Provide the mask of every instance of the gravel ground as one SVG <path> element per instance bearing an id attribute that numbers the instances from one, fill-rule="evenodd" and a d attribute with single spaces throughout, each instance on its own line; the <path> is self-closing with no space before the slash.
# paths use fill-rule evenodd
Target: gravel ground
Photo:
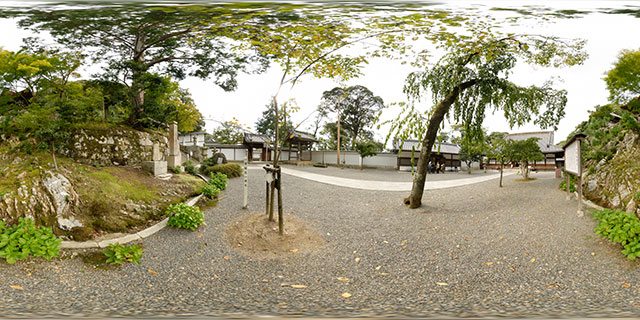
<path id="1" fill-rule="evenodd" d="M 364 180 L 403 182 L 409 182 L 413 181 L 413 177 L 410 172 L 393 170 L 377 169 L 364 169 L 362 170 L 350 168 L 342 169 L 335 167 L 329 167 L 325 168 L 309 166 L 301 166 L 285 165 L 284 167 L 290 168 L 295 170 L 308 172 L 312 173 L 345 178 Z M 499 171 L 493 170 L 489 170 L 485 173 L 481 170 L 472 170 L 472 174 L 468 174 L 467 171 L 449 172 L 442 174 L 427 174 L 427 181 L 435 181 L 459 179 L 464 179 L 474 177 L 499 174 Z"/>
<path id="2" fill-rule="evenodd" d="M 634 316 L 640 313 L 640 275 L 637 264 L 626 260 L 615 245 L 594 237 L 591 214 L 579 219 L 575 214 L 576 200 L 566 201 L 552 174 L 534 173 L 535 181 L 515 182 L 515 176 L 505 177 L 505 188 L 498 188 L 496 180 L 455 188 L 425 192 L 423 208 L 411 211 L 400 204 L 404 193 L 356 190 L 326 185 L 284 175 L 283 189 L 285 212 L 305 221 L 329 242 L 312 254 L 288 253 L 281 259 L 264 260 L 245 255 L 232 248 L 224 236 L 225 227 L 240 216 L 261 211 L 264 205 L 263 172 L 250 170 L 249 210 L 241 210 L 242 180 L 232 179 L 218 206 L 207 211 L 205 226 L 194 232 L 168 228 L 144 241 L 145 252 L 140 265 L 130 264 L 111 270 L 95 269 L 76 258 L 8 264 L 0 262 L 0 316 L 65 315 L 84 316 L 165 316 L 188 315 L 237 317 L 264 315 L 428 317 L 510 316 L 576 317 L 581 316 Z M 306 285 L 305 289 L 296 289 L 282 284 Z M 11 289 L 10 285 L 21 286 L 24 290 Z M 340 297 L 345 292 L 352 294 L 350 298 Z M 336 277 L 349 278 L 345 283 Z"/>

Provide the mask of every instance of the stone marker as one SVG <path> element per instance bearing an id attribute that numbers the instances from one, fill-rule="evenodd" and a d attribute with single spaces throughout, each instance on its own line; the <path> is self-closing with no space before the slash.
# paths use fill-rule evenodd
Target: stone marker
<path id="1" fill-rule="evenodd" d="M 181 165 L 181 156 L 180 149 L 178 141 L 178 127 L 175 121 L 170 125 L 169 134 L 169 148 L 168 167 L 172 169 Z"/>
<path id="2" fill-rule="evenodd" d="M 156 141 L 153 145 L 153 161 L 162 161 L 162 154 L 161 154 L 159 145 Z"/>

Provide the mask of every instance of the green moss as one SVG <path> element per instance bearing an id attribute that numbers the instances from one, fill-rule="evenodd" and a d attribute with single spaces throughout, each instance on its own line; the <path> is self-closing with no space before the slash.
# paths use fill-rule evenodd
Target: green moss
<path id="1" fill-rule="evenodd" d="M 97 186 L 100 186 L 102 193 L 111 197 L 127 199 L 134 201 L 140 201 L 149 202 L 158 197 L 157 192 L 155 187 L 146 186 L 139 182 L 133 179 L 129 180 L 123 177 L 119 177 L 113 174 L 116 169 L 107 167 L 105 168 L 99 168 L 92 172 L 88 173 L 88 176 L 95 180 Z"/>
<path id="2" fill-rule="evenodd" d="M 192 190 L 189 196 L 192 196 L 200 194 L 202 190 L 201 190 L 204 185 L 206 184 L 201 178 L 187 174 L 178 174 L 180 175 L 176 175 L 178 179 L 179 182 L 182 183 L 189 185 L 192 189 Z"/>

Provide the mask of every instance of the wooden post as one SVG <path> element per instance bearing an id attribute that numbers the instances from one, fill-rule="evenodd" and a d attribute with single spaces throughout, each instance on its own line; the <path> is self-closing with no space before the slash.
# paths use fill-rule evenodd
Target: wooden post
<path id="1" fill-rule="evenodd" d="M 337 108 L 337 164 L 338 168 L 341 168 L 340 161 L 340 137 L 341 139 L 340 132 L 340 101 L 338 101 Z"/>
<path id="2" fill-rule="evenodd" d="M 565 169 L 566 183 L 566 200 L 570 200 L 570 175 Z"/>
<path id="3" fill-rule="evenodd" d="M 280 235 L 283 235 L 284 230 L 283 207 L 282 201 L 281 180 L 281 169 L 279 166 L 275 169 L 277 170 L 276 182 L 278 193 L 278 217 L 279 231 Z"/>
<path id="4" fill-rule="evenodd" d="M 243 209 L 247 209 L 248 207 L 248 152 L 249 151 L 245 150 L 244 163 L 244 184 L 243 205 Z M 234 151 L 234 159 L 235 157 L 235 149 Z"/>
<path id="5" fill-rule="evenodd" d="M 274 221 L 274 197 L 275 191 L 274 189 L 275 185 L 275 181 L 271 181 L 270 184 L 270 190 L 272 190 L 272 191 L 269 196 L 270 196 L 269 205 L 269 221 Z"/>
<path id="6" fill-rule="evenodd" d="M 266 182 L 266 191 L 265 195 L 266 201 L 265 214 L 268 215 L 269 215 L 269 206 L 270 208 L 269 201 L 269 193 L 270 189 L 269 182 Z"/>
<path id="7" fill-rule="evenodd" d="M 577 186 L 576 186 L 578 193 L 578 211 L 577 213 L 578 217 L 583 217 L 584 215 L 582 207 L 583 207 L 582 198 L 582 169 L 581 148 L 581 143 L 582 139 L 580 138 L 578 139 L 577 140 L 577 150 L 579 161 L 579 173 L 577 179 Z"/>

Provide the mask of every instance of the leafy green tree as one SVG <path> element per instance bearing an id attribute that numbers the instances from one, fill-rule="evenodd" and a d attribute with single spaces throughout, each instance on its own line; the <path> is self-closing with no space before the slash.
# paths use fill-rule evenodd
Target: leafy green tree
<path id="1" fill-rule="evenodd" d="M 239 144 L 243 142 L 244 134 L 244 129 L 235 118 L 233 120 L 229 121 L 222 122 L 217 128 L 213 130 L 212 135 L 212 139 L 216 142 L 222 144 Z"/>
<path id="2" fill-rule="evenodd" d="M 619 54 L 613 68 L 607 72 L 604 79 L 610 94 L 610 100 L 619 103 L 625 103 L 636 97 L 640 97 L 640 49 L 638 50 L 622 50 Z"/>
<path id="3" fill-rule="evenodd" d="M 382 148 L 382 143 L 377 143 L 373 141 L 363 141 L 357 143 L 355 149 L 360 156 L 360 168 L 362 171 L 363 167 L 364 158 L 369 157 L 375 156 Z"/>
<path id="4" fill-rule="evenodd" d="M 275 141 L 275 134 L 276 122 L 275 109 L 273 101 L 271 101 L 266 105 L 267 109 L 263 111 L 261 116 L 256 123 L 256 130 L 258 133 L 266 135 L 270 140 Z M 290 114 L 289 117 L 282 117 L 287 119 L 285 124 L 279 127 L 279 137 L 285 137 L 294 130 L 294 126 L 290 119 Z M 281 109 L 281 113 L 285 111 Z"/>
<path id="5" fill-rule="evenodd" d="M 129 87 L 133 106 L 129 120 L 133 123 L 145 116 L 145 93 L 153 77 L 148 77 L 148 73 L 159 73 L 179 80 L 187 76 L 195 76 L 205 79 L 213 76 L 214 83 L 225 90 L 232 90 L 237 86 L 236 77 L 240 71 L 263 70 L 267 61 L 253 51 L 239 50 L 232 40 L 241 36 L 240 27 L 253 25 L 264 16 L 259 10 L 247 10 L 247 6 L 222 5 L 210 6 L 187 5 L 183 6 L 142 6 L 112 5 L 80 8 L 44 7 L 27 10 L 3 10 L 0 15 L 19 17 L 19 26 L 35 32 L 47 31 L 61 44 L 72 50 L 83 50 L 96 62 L 106 65 L 102 79 L 123 82 Z"/>
<path id="6" fill-rule="evenodd" d="M 505 164 L 511 162 L 511 152 L 512 148 L 511 145 L 513 140 L 508 139 L 504 139 L 507 133 L 503 132 L 492 132 L 488 137 L 487 141 L 486 154 L 489 159 L 494 159 L 500 166 L 500 173 L 499 186 L 502 187 L 503 185 L 503 170 Z"/>
<path id="7" fill-rule="evenodd" d="M 404 201 L 411 209 L 421 206 L 429 156 L 438 131 L 444 118 L 449 114 L 457 123 L 466 123 L 472 128 L 481 128 L 488 107 L 498 110 L 502 110 L 510 125 L 521 125 L 532 120 L 541 127 L 555 126 L 563 116 L 566 103 L 566 91 L 553 89 L 552 83 L 547 82 L 541 86 L 520 86 L 508 80 L 510 72 L 519 60 L 534 65 L 554 67 L 581 64 L 587 56 L 582 50 L 584 41 L 569 41 L 553 37 L 529 35 L 508 35 L 504 36 L 473 28 L 471 35 L 451 35 L 445 45 L 448 51 L 435 66 L 427 71 L 413 72 L 407 78 L 404 91 L 414 103 L 425 96 L 428 92 L 432 95 L 434 106 L 423 113 L 415 110 L 412 104 L 405 106 L 403 111 L 391 124 L 390 135 L 395 133 L 395 139 L 404 140 L 417 126 L 421 128 L 419 136 L 422 142 L 420 155 L 411 193 Z M 423 114 L 428 118 L 425 127 Z"/>
<path id="8" fill-rule="evenodd" d="M 471 167 L 473 162 L 481 161 L 486 150 L 486 133 L 481 127 L 480 130 L 472 130 L 467 126 L 460 125 L 458 126 L 453 126 L 460 132 L 460 136 L 453 139 L 453 142 L 458 144 L 460 147 L 460 151 L 459 156 L 461 161 L 465 162 L 469 174 L 471 174 Z"/>
<path id="9" fill-rule="evenodd" d="M 374 123 L 378 114 L 384 107 L 383 99 L 375 95 L 367 88 L 360 85 L 346 87 L 348 88 L 337 87 L 323 93 L 322 97 L 322 101 L 318 109 L 322 112 L 327 113 L 331 112 L 340 113 L 340 125 L 346 129 L 349 133 L 350 140 L 350 149 L 355 151 L 357 139 L 362 139 L 364 135 L 371 136 L 371 130 L 369 129 Z"/>
<path id="10" fill-rule="evenodd" d="M 524 180 L 529 180 L 529 163 L 544 160 L 544 155 L 541 151 L 537 143 L 538 138 L 530 138 L 525 140 L 512 141 L 509 145 L 508 151 L 510 156 L 511 161 L 519 163 L 522 174 Z"/>

